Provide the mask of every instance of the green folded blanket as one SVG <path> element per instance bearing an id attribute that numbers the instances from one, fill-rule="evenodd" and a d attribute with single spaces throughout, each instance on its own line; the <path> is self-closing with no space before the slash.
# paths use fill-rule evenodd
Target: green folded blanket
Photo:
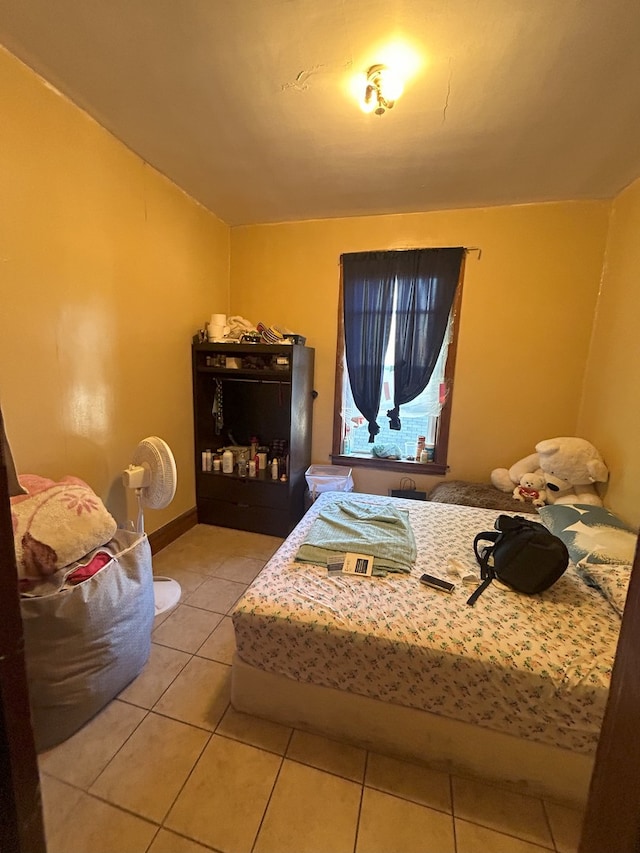
<path id="1" fill-rule="evenodd" d="M 321 511 L 311 527 L 295 558 L 297 562 L 326 566 L 336 560 L 337 556 L 349 552 L 374 556 L 373 575 L 383 576 L 388 572 L 409 572 L 416 559 L 416 546 L 407 511 L 398 509 L 391 504 L 372 505 L 357 504 L 352 500 L 339 502 Z"/>

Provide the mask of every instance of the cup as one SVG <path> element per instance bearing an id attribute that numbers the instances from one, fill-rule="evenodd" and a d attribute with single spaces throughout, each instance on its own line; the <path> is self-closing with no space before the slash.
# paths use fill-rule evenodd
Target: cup
<path id="1" fill-rule="evenodd" d="M 230 330 L 230 327 L 226 325 L 213 325 L 209 324 L 208 337 L 210 342 L 218 341 L 224 339 L 228 334 Z"/>
<path id="2" fill-rule="evenodd" d="M 227 323 L 227 315 L 225 314 L 216 313 L 211 315 L 211 317 L 208 328 L 208 338 L 209 342 L 219 341 L 224 339 L 228 335 L 230 328 Z"/>

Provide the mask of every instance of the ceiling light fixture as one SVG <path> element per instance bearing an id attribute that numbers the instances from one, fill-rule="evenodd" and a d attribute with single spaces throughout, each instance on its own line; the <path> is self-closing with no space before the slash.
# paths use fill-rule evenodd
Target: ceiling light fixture
<path id="1" fill-rule="evenodd" d="M 362 107 L 365 112 L 373 112 L 377 115 L 383 115 L 387 109 L 391 109 L 397 99 L 402 93 L 402 82 L 398 76 L 386 66 L 381 64 L 377 64 L 370 67 L 366 75 L 366 85 Z"/>

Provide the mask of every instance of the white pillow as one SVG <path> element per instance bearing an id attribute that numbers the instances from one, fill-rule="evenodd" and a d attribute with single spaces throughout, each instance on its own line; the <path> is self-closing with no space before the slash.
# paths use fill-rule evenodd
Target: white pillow
<path id="1" fill-rule="evenodd" d="M 627 595 L 632 566 L 621 564 L 591 564 L 587 566 L 583 564 L 582 568 L 585 576 L 588 580 L 595 584 L 617 613 L 622 616 Z"/>

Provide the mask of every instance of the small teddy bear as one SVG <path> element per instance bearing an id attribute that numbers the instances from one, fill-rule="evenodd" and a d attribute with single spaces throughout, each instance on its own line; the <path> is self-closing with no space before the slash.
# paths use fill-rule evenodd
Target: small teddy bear
<path id="1" fill-rule="evenodd" d="M 513 498 L 519 502 L 531 501 L 534 506 L 540 507 L 545 505 L 547 497 L 545 486 L 545 478 L 541 474 L 535 473 L 526 473 L 521 476 L 519 485 L 516 486 L 513 491 Z"/>

